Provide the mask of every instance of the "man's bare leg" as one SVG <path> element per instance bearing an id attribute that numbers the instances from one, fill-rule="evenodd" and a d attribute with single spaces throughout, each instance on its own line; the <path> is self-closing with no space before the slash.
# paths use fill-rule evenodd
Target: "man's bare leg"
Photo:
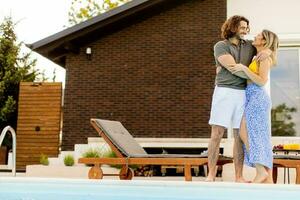
<path id="1" fill-rule="evenodd" d="M 235 175 L 235 181 L 238 182 L 244 183 L 248 182 L 243 177 L 243 167 L 244 157 L 243 144 L 241 139 L 239 135 L 239 131 L 238 129 L 234 129 L 233 131 L 234 139 L 233 155 L 234 159 Z"/>
<path id="2" fill-rule="evenodd" d="M 218 159 L 219 155 L 219 151 L 220 143 L 224 133 L 225 128 L 220 126 L 214 125 L 212 125 L 211 130 L 211 137 L 208 146 L 208 165 L 209 171 L 206 181 L 213 181 L 215 180 L 216 172 L 216 166 Z"/>

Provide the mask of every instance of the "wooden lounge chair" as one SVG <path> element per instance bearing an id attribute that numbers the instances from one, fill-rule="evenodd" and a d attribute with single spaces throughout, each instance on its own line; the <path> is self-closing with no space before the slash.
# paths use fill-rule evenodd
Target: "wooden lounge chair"
<path id="1" fill-rule="evenodd" d="M 277 181 L 278 167 L 291 168 L 296 168 L 296 184 L 300 184 L 300 156 L 292 155 L 274 155 L 273 160 L 273 182 L 276 183 Z"/>
<path id="2" fill-rule="evenodd" d="M 79 158 L 78 162 L 86 164 L 93 165 L 89 171 L 88 176 L 91 179 L 102 179 L 103 175 L 101 168 L 101 164 L 116 165 L 122 165 L 119 175 L 120 179 L 130 180 L 133 176 L 133 171 L 128 167 L 131 165 L 165 165 L 184 166 L 184 174 L 186 182 L 192 180 L 191 170 L 191 166 L 199 166 L 207 164 L 208 161 L 206 156 L 196 155 L 172 154 L 149 154 L 141 147 L 127 130 L 121 123 L 117 121 L 113 121 L 97 119 L 91 119 L 91 123 L 92 125 L 100 135 L 108 144 L 114 153 L 116 154 L 117 158 Z M 219 158 L 218 165 L 222 165 L 227 163 L 231 163 L 232 159 L 228 157 L 220 156 Z"/>

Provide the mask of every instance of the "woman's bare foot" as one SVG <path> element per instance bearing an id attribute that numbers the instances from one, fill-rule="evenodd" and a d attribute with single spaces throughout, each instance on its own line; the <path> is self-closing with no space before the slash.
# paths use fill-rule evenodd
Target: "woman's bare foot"
<path id="1" fill-rule="evenodd" d="M 207 176 L 205 180 L 205 182 L 214 182 L 215 181 L 215 177 L 213 177 Z"/>
<path id="2" fill-rule="evenodd" d="M 248 181 L 243 178 L 238 178 L 234 181 L 237 183 L 251 183 L 251 181 Z"/>
<path id="3" fill-rule="evenodd" d="M 264 173 L 260 173 L 256 175 L 253 181 L 253 183 L 264 183 L 267 179 L 268 181 L 268 173 L 266 172 Z"/>
<path id="4" fill-rule="evenodd" d="M 273 184 L 275 183 L 271 180 L 267 179 L 262 183 L 269 184 Z"/>
<path id="5" fill-rule="evenodd" d="M 273 179 L 272 170 L 266 167 L 265 168 L 266 172 L 267 170 L 268 176 L 268 178 L 262 183 L 269 184 L 274 184 Z"/>
<path id="6" fill-rule="evenodd" d="M 274 184 L 272 176 L 270 176 L 270 173 L 263 183 L 268 184 Z"/>

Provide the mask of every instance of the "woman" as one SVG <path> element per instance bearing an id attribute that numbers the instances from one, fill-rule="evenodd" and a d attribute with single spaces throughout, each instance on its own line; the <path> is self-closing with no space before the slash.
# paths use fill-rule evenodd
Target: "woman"
<path id="1" fill-rule="evenodd" d="M 256 48 L 258 53 L 269 48 L 272 52 L 271 55 L 266 59 L 261 61 L 253 60 L 251 64 L 247 67 L 241 64 L 237 64 L 231 67 L 230 71 L 234 73 L 242 71 L 248 76 L 246 91 L 246 99 L 245 112 L 241 124 L 240 131 L 240 135 L 246 149 L 245 152 L 245 164 L 256 168 L 256 175 L 253 181 L 255 183 L 272 183 L 272 174 L 273 156 L 271 140 L 270 114 L 271 106 L 271 101 L 269 96 L 263 86 L 267 83 L 270 69 L 276 62 L 276 55 L 278 47 L 278 38 L 276 34 L 268 30 L 264 30 L 256 36 L 252 44 Z"/>

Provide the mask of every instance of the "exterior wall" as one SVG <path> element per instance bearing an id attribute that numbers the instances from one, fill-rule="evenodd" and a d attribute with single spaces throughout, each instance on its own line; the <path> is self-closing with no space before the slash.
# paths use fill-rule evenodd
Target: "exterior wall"
<path id="1" fill-rule="evenodd" d="M 84 52 L 87 46 L 83 47 L 79 55 L 71 55 L 67 56 L 63 131 L 62 150 L 72 150 L 74 144 L 87 142 L 87 137 L 97 137 L 97 132 L 91 128 L 89 118 L 98 118 L 121 121 L 128 130 L 136 137 L 189 138 L 210 137 L 210 128 L 208 124 L 215 72 L 213 56 L 213 44 L 219 39 L 220 27 L 226 18 L 226 1 L 213 0 L 207 1 L 188 1 L 151 17 L 140 21 L 119 31 L 102 38 L 88 46 L 92 48 L 92 59 L 88 60 Z"/>
<path id="2" fill-rule="evenodd" d="M 267 0 L 258 0 L 254 2 L 246 0 L 227 0 L 227 16 L 229 17 L 236 14 L 246 16 L 250 21 L 251 30 L 250 37 L 252 37 L 263 29 L 269 29 L 277 33 L 280 39 L 280 43 L 284 46 L 289 45 L 300 45 L 300 29 L 299 22 L 300 14 L 299 9 L 300 5 L 300 1 L 296 0 L 281 1 Z"/>
<path id="3" fill-rule="evenodd" d="M 250 20 L 251 32 L 248 38 L 253 39 L 257 33 L 264 29 L 268 29 L 275 32 L 278 36 L 280 41 L 280 47 L 278 53 L 278 62 L 276 67 L 271 71 L 269 88 L 272 100 L 273 108 L 283 103 L 289 107 L 293 107 L 297 109 L 297 111 L 291 115 L 292 119 L 289 119 L 281 117 L 277 118 L 276 116 L 282 116 L 282 114 L 278 113 L 272 115 L 272 120 L 279 122 L 282 121 L 286 124 L 292 121 L 295 125 L 296 136 L 300 136 L 300 58 L 300 29 L 299 22 L 300 14 L 299 9 L 300 5 L 300 1 L 296 0 L 281 1 L 267 0 L 258 0 L 254 2 L 246 0 L 227 0 L 227 17 L 238 14 L 239 15 L 243 15 Z M 287 132 L 291 132 L 289 129 Z"/>

